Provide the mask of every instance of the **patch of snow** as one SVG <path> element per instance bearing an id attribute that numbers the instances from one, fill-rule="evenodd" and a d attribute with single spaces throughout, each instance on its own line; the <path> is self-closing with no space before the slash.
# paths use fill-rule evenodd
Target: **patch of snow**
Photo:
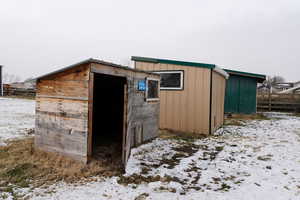
<path id="1" fill-rule="evenodd" d="M 213 200 L 252 200 L 261 199 L 284 200 L 295 200 L 300 199 L 300 118 L 284 113 L 265 113 L 272 120 L 254 120 L 248 121 L 242 126 L 225 126 L 217 132 L 215 136 L 186 142 L 182 140 L 168 139 L 169 140 L 157 139 L 132 150 L 126 171 L 125 177 L 136 175 L 150 178 L 158 175 L 162 177 L 172 177 L 169 181 L 162 180 L 147 183 L 122 185 L 118 183 L 119 177 L 107 178 L 81 185 L 66 184 L 62 182 L 53 185 L 48 189 L 37 188 L 31 192 L 23 189 L 23 193 L 28 193 L 30 199 L 51 199 L 55 200 L 64 199 L 76 200 L 85 199 L 137 199 L 158 199 L 171 200 L 175 199 L 192 200 L 200 199 Z M 189 150 L 184 147 L 190 145 Z"/>
<path id="2" fill-rule="evenodd" d="M 33 128 L 34 128 L 35 114 L 35 102 L 34 100 L 30 100 L 13 98 L 4 98 L 0 97 L 0 145 L 5 145 L 5 140 L 17 138 L 24 136 L 25 136 L 26 132 L 26 130 Z"/>

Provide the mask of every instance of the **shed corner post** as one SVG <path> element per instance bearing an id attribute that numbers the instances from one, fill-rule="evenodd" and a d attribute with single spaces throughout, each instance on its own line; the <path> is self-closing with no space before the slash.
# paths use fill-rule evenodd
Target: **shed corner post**
<path id="1" fill-rule="evenodd" d="M 36 82 L 36 90 L 35 107 L 35 119 L 34 130 L 35 134 L 34 139 L 34 149 L 38 148 L 37 147 L 38 142 L 37 139 L 37 135 L 39 135 L 38 126 L 39 128 L 39 113 L 38 115 L 39 109 L 39 103 L 40 105 L 39 96 L 39 87 L 40 79 L 37 79 Z"/>
<path id="2" fill-rule="evenodd" d="M 94 73 L 90 71 L 89 72 L 89 79 L 88 96 L 88 130 L 87 135 L 88 133 L 87 140 L 87 160 L 88 162 L 91 158 L 92 154 L 92 150 L 93 126 L 93 108 L 94 84 Z M 90 70 L 91 68 L 92 64 L 91 66 L 90 64 Z"/>
<path id="3" fill-rule="evenodd" d="M 131 118 L 132 110 L 132 101 L 131 96 L 134 89 L 134 80 L 133 76 L 126 78 L 126 82 L 124 86 L 124 104 L 123 123 L 123 130 L 122 149 L 122 161 L 124 169 L 125 171 L 127 163 L 130 156 L 132 143 L 131 138 L 131 130 L 132 126 L 130 118 Z"/>
<path id="4" fill-rule="evenodd" d="M 212 86 L 213 82 L 213 69 L 210 69 L 210 93 L 209 97 L 210 95 L 209 108 L 209 135 L 213 134 L 212 133 L 212 118 L 211 120 L 212 116 L 212 88 L 213 84 Z"/>

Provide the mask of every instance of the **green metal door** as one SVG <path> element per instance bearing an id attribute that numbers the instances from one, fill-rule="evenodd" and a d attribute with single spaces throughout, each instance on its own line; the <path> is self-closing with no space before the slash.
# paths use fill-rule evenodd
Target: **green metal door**
<path id="1" fill-rule="evenodd" d="M 229 79 L 228 78 L 226 86 L 225 103 L 225 113 L 239 113 L 248 114 L 255 113 L 256 111 L 256 92 L 257 84 L 256 79 L 255 79 L 248 77 L 231 75 Z"/>
<path id="2" fill-rule="evenodd" d="M 239 108 L 240 94 L 239 95 L 240 90 L 239 88 L 240 86 L 238 77 L 230 76 L 230 77 L 227 81 L 226 85 L 225 102 L 225 113 L 234 113 L 238 112 Z"/>
<path id="3" fill-rule="evenodd" d="M 257 112 L 256 111 L 256 94 L 257 84 L 256 80 L 251 78 L 245 77 L 240 77 L 240 96 L 239 109 L 239 113 L 249 114 Z"/>

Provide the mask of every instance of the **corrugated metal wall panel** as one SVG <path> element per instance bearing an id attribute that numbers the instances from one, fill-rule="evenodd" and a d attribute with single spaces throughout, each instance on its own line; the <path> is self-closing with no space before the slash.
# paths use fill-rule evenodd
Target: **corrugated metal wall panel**
<path id="1" fill-rule="evenodd" d="M 138 69 L 149 71 L 170 70 L 184 70 L 184 90 L 173 91 L 165 90 L 161 90 L 160 97 L 160 128 L 165 129 L 170 129 L 179 131 L 199 133 L 205 134 L 209 134 L 209 121 L 210 87 L 210 69 L 193 67 L 188 67 L 170 64 L 152 63 L 140 62 L 136 62 L 134 66 Z"/>
<path id="2" fill-rule="evenodd" d="M 240 89 L 239 90 L 240 85 L 239 82 L 239 78 L 235 76 L 230 76 L 228 80 L 227 79 L 225 98 L 225 113 L 232 113 L 239 112 L 239 101 L 240 93 L 239 95 Z"/>
<path id="3" fill-rule="evenodd" d="M 249 77 L 245 77 L 233 75 L 231 75 L 227 82 L 225 100 L 225 113 L 237 113 L 248 114 L 255 113 L 256 111 L 256 103 L 257 83 L 256 79 L 254 79 Z"/>
<path id="4" fill-rule="evenodd" d="M 211 133 L 215 132 L 218 128 L 222 126 L 224 122 L 224 107 L 225 89 L 226 81 L 223 76 L 215 72 L 213 72 L 212 77 L 213 84 L 212 85 L 212 103 L 211 126 Z"/>
<path id="5" fill-rule="evenodd" d="M 239 112 L 248 114 L 255 113 L 256 111 L 256 91 L 257 85 L 256 80 L 250 78 L 246 78 L 240 77 L 240 101 Z"/>

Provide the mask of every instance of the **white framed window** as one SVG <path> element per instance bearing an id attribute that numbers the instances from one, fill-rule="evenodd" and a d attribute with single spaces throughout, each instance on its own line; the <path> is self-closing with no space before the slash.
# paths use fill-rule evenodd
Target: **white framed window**
<path id="1" fill-rule="evenodd" d="M 184 71 L 180 70 L 168 70 L 166 71 L 154 71 L 154 73 L 160 74 L 161 77 L 160 82 L 160 90 L 183 90 L 184 88 Z"/>
<path id="2" fill-rule="evenodd" d="M 159 90 L 160 86 L 159 85 L 159 81 L 158 79 L 150 78 L 146 78 L 146 94 L 145 92 L 146 97 L 146 101 L 158 101 L 159 99 Z"/>

